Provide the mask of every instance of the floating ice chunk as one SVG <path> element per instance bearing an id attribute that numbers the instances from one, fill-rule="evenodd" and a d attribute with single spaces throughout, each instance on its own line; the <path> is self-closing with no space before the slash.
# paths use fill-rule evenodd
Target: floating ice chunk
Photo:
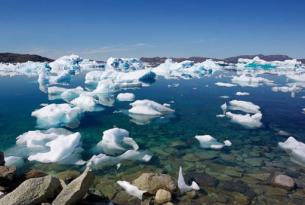
<path id="1" fill-rule="evenodd" d="M 233 87 L 237 85 L 229 83 L 218 82 L 214 84 L 221 87 Z"/>
<path id="2" fill-rule="evenodd" d="M 290 137 L 284 142 L 279 142 L 278 144 L 280 148 L 281 148 L 288 153 L 291 158 L 291 160 L 300 165 L 305 166 L 305 144 L 296 140 L 294 137 Z"/>
<path id="3" fill-rule="evenodd" d="M 219 142 L 213 137 L 209 135 L 196 135 L 195 138 L 200 142 L 200 146 L 203 148 L 214 149 L 222 149 L 224 146 L 225 145 Z"/>
<path id="4" fill-rule="evenodd" d="M 80 108 L 85 111 L 99 111 L 104 109 L 102 107 L 98 105 L 98 101 L 93 97 L 90 95 L 85 93 L 81 93 L 80 96 L 71 101 L 70 103 Z"/>
<path id="5" fill-rule="evenodd" d="M 106 94 L 113 93 L 119 90 L 119 85 L 114 82 L 110 80 L 101 80 L 103 81 L 99 81 L 97 86 L 95 90 L 92 91 L 93 94 Z"/>
<path id="6" fill-rule="evenodd" d="M 224 118 L 226 116 L 223 114 L 219 114 L 215 116 L 219 118 Z"/>
<path id="7" fill-rule="evenodd" d="M 56 73 L 59 74 L 63 72 L 63 71 L 67 71 L 71 73 L 72 73 L 80 69 L 80 67 L 79 63 L 80 63 L 82 59 L 78 56 L 73 54 L 69 56 L 63 56 L 48 64 L 52 68 L 51 71 L 52 73 Z"/>
<path id="8" fill-rule="evenodd" d="M 131 138 L 129 137 L 129 133 L 127 130 L 118 128 L 113 128 L 103 132 L 102 140 L 97 144 L 97 149 L 104 152 L 105 154 L 109 154 L 111 155 L 124 152 L 126 148 L 122 146 L 128 146 L 135 150 L 139 150 L 139 147 L 135 141 Z"/>
<path id="9" fill-rule="evenodd" d="M 277 67 L 276 66 L 274 63 L 270 62 L 268 62 L 259 58 L 258 56 L 257 56 L 252 59 L 246 59 L 240 58 L 238 59 L 238 63 L 236 65 L 237 67 L 242 68 L 260 69 L 269 70 Z"/>
<path id="10" fill-rule="evenodd" d="M 174 84 L 169 84 L 168 87 L 175 87 L 173 88 L 178 87 L 179 87 L 180 84 L 178 83 L 172 83 Z"/>
<path id="11" fill-rule="evenodd" d="M 139 59 L 135 58 L 114 58 L 110 57 L 112 58 L 108 58 L 106 65 L 106 69 L 113 69 L 119 71 L 127 72 L 129 71 L 140 70 L 145 68 L 145 64 Z"/>
<path id="12" fill-rule="evenodd" d="M 221 108 L 223 112 L 223 114 L 225 114 L 227 110 L 227 103 L 225 101 L 225 103 L 221 105 Z"/>
<path id="13" fill-rule="evenodd" d="M 130 104 L 132 107 L 133 108 L 129 109 L 129 113 L 143 115 L 147 115 L 158 116 L 174 112 L 174 110 L 166 106 L 160 104 L 151 100 L 150 100 L 144 99 L 146 100 L 138 100 Z"/>
<path id="14" fill-rule="evenodd" d="M 305 115 L 305 108 L 302 109 L 302 110 Z"/>
<path id="15" fill-rule="evenodd" d="M 117 157 L 121 160 L 129 160 L 138 161 L 149 162 L 151 160 L 152 156 L 153 155 L 147 154 L 147 153 L 143 151 L 131 150 L 127 150 L 126 152 L 119 156 Z"/>
<path id="16" fill-rule="evenodd" d="M 112 166 L 119 163 L 120 161 L 120 159 L 116 157 L 105 155 L 107 154 L 100 153 L 102 154 L 94 155 L 93 155 L 89 161 L 88 161 L 86 166 L 89 167 L 94 170 L 99 170 L 107 166 Z"/>
<path id="17" fill-rule="evenodd" d="M 19 63 L 1 63 L 0 61 L 0 70 L 1 76 L 9 76 L 24 75 L 29 77 L 33 77 L 38 75 L 38 73 L 42 70 L 48 70 L 49 68 L 47 63 L 38 62 L 34 62 L 28 61 L 29 62 Z"/>
<path id="18" fill-rule="evenodd" d="M 226 116 L 231 119 L 232 122 L 237 123 L 247 128 L 258 128 L 262 126 L 261 119 L 262 119 L 262 115 L 261 112 L 259 112 L 255 114 L 252 115 L 248 114 L 243 114 L 245 115 L 239 114 L 235 114 L 230 112 L 226 112 Z"/>
<path id="19" fill-rule="evenodd" d="M 247 92 L 236 92 L 236 95 L 239 96 L 246 96 L 251 95 Z"/>
<path id="20" fill-rule="evenodd" d="M 25 163 L 23 158 L 22 157 L 12 156 L 7 156 L 9 157 L 5 157 L 5 165 L 8 166 L 15 166 L 17 169 L 23 167 Z"/>
<path id="21" fill-rule="evenodd" d="M 194 181 L 192 181 L 191 185 L 188 185 L 186 184 L 183 176 L 182 168 L 180 165 L 179 169 L 178 182 L 178 187 L 181 193 L 190 192 L 188 191 L 196 190 L 200 190 L 200 188 L 196 182 Z"/>
<path id="22" fill-rule="evenodd" d="M 230 140 L 225 140 L 224 143 L 225 146 L 232 146 L 232 144 Z"/>
<path id="23" fill-rule="evenodd" d="M 287 92 L 291 92 L 291 97 L 294 97 L 295 95 L 295 93 L 299 92 L 303 89 L 301 87 L 297 87 L 297 85 L 295 84 L 291 85 L 293 86 L 288 86 L 276 87 L 272 87 L 272 91 L 277 92 L 282 92 L 286 93 Z"/>
<path id="24" fill-rule="evenodd" d="M 227 99 L 231 97 L 228 96 L 220 96 L 220 98 Z"/>
<path id="25" fill-rule="evenodd" d="M 240 86 L 244 87 L 248 86 L 249 87 L 257 87 L 263 84 L 271 85 L 274 82 L 272 81 L 262 77 L 249 76 L 245 75 L 241 75 L 239 76 L 234 76 L 231 81 L 236 84 L 240 85 Z"/>
<path id="26" fill-rule="evenodd" d="M 80 96 L 80 94 L 84 92 L 84 90 L 83 88 L 79 86 L 75 88 L 65 88 L 54 86 L 48 88 L 49 99 L 62 99 L 68 102 L 69 102 L 74 99 Z"/>
<path id="27" fill-rule="evenodd" d="M 134 185 L 133 185 L 126 181 L 117 181 L 117 184 L 123 188 L 129 195 L 136 197 L 141 200 L 142 200 L 143 195 L 146 191 L 141 190 L 137 187 Z"/>
<path id="28" fill-rule="evenodd" d="M 248 113 L 258 113 L 260 112 L 260 108 L 259 106 L 252 103 L 252 102 L 236 100 L 232 100 L 228 103 L 230 104 L 229 109 L 234 110 L 238 110 Z"/>
<path id="29" fill-rule="evenodd" d="M 37 118 L 37 126 L 41 128 L 59 127 L 61 126 L 72 127 L 70 128 L 76 127 L 79 125 L 79 121 L 82 113 L 81 109 L 77 107 L 71 107 L 71 105 L 65 103 L 63 104 L 50 104 L 46 106 L 36 110 L 32 112 L 32 116 Z"/>
<path id="30" fill-rule="evenodd" d="M 305 73 L 297 74 L 299 73 L 294 73 L 292 74 L 288 74 L 287 77 L 295 81 L 304 82 L 305 82 Z"/>
<path id="31" fill-rule="evenodd" d="M 134 101 L 135 95 L 132 93 L 120 93 L 117 95 L 117 99 L 120 101 Z"/>
<path id="32" fill-rule="evenodd" d="M 25 146 L 27 150 L 27 154 L 29 155 L 28 160 L 32 161 L 33 160 L 38 161 L 44 163 L 51 163 L 55 162 L 67 164 L 78 164 L 82 162 L 79 158 L 79 154 L 82 150 L 80 147 L 80 140 L 81 136 L 80 133 L 73 133 L 65 129 L 61 128 L 50 128 L 50 129 L 43 131 L 38 130 L 34 131 L 30 131 L 18 136 L 16 142 L 17 146 Z"/>

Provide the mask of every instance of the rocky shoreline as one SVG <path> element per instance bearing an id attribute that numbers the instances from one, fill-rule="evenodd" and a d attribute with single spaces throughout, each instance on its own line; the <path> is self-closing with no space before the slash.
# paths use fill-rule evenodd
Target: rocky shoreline
<path id="1" fill-rule="evenodd" d="M 0 205 L 18 205 L 22 204 L 26 205 L 45 204 L 63 205 L 74 204 L 93 204 L 142 205 L 155 205 L 159 204 L 168 205 L 179 204 L 177 205 L 192 204 L 215 204 L 219 205 L 230 204 L 239 204 L 243 205 L 252 204 L 272 204 L 275 199 L 283 201 L 275 204 L 295 204 L 300 205 L 304 204 L 305 185 L 305 181 L 300 179 L 300 173 L 291 171 L 288 173 L 272 172 L 268 173 L 263 171 L 252 174 L 244 174 L 237 168 L 210 167 L 212 173 L 206 172 L 189 172 L 185 174 L 186 183 L 190 185 L 193 180 L 198 183 L 200 190 L 195 190 L 191 188 L 184 192 L 175 176 L 171 176 L 165 173 L 159 171 L 149 172 L 148 170 L 142 171 L 138 170 L 134 174 L 114 176 L 112 180 L 108 179 L 103 176 L 96 175 L 88 168 L 81 173 L 79 171 L 71 170 L 62 171 L 53 175 L 49 175 L 41 171 L 33 169 L 21 175 L 16 175 L 16 168 L 5 166 L 3 153 L 0 154 L 0 189 L 1 193 L 0 200 Z M 212 174 L 214 168 L 223 173 L 224 180 Z M 127 186 L 121 186 L 118 180 L 126 180 Z M 257 184 L 264 188 L 256 189 L 251 186 Z M 136 193 L 142 190 L 144 190 L 140 198 Z M 262 197 L 262 195 L 271 197 L 269 201 Z"/>

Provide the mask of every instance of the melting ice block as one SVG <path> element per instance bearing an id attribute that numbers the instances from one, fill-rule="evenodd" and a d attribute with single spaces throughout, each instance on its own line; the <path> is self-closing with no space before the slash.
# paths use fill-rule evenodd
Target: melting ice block
<path id="1" fill-rule="evenodd" d="M 98 104 L 98 99 L 97 101 L 94 97 L 87 93 L 81 93 L 79 97 L 76 98 L 70 102 L 71 104 L 76 106 L 80 108 L 84 111 L 99 111 L 104 109 Z"/>
<path id="2" fill-rule="evenodd" d="M 43 107 L 32 112 L 32 116 L 37 118 L 37 126 L 41 128 L 59 127 L 61 126 L 72 127 L 70 128 L 76 127 L 79 125 L 79 121 L 82 113 L 81 109 L 77 107 L 73 107 L 70 105 L 66 103 L 62 104 L 50 104 Z"/>
<path id="3" fill-rule="evenodd" d="M 238 100 L 232 100 L 229 102 L 230 106 L 230 110 L 238 110 L 248 113 L 259 113 L 260 111 L 260 107 L 251 102 Z"/>
<path id="4" fill-rule="evenodd" d="M 247 92 L 236 92 L 236 95 L 239 96 L 246 96 L 251 95 Z"/>
<path id="5" fill-rule="evenodd" d="M 200 188 L 196 182 L 194 181 L 192 181 L 191 185 L 188 185 L 186 184 L 183 176 L 182 168 L 180 165 L 179 169 L 178 182 L 178 187 L 181 193 L 190 192 L 188 191 L 196 190 L 200 190 Z"/>
<path id="6" fill-rule="evenodd" d="M 112 155 L 124 152 L 126 150 L 126 146 L 128 146 L 135 150 L 139 150 L 139 147 L 135 141 L 130 137 L 129 138 L 129 133 L 127 130 L 118 128 L 113 128 L 103 132 L 102 140 L 97 144 L 97 150 L 102 151 L 103 153 Z"/>
<path id="7" fill-rule="evenodd" d="M 262 115 L 261 112 L 259 112 L 255 114 L 251 115 L 247 113 L 248 114 L 235 114 L 230 112 L 226 112 L 226 116 L 231 119 L 232 122 L 239 124 L 247 128 L 258 128 L 262 126 L 261 119 L 262 119 Z"/>
<path id="8" fill-rule="evenodd" d="M 126 181 L 117 181 L 117 185 L 118 184 L 130 195 L 136 197 L 141 200 L 142 200 L 143 194 L 147 191 L 140 190 L 137 186 L 133 185 Z"/>
<path id="9" fill-rule="evenodd" d="M 235 84 L 220 82 L 216 82 L 215 85 L 222 87 L 232 87 L 237 86 Z"/>
<path id="10" fill-rule="evenodd" d="M 272 81 L 262 77 L 250 76 L 244 74 L 239 76 L 234 76 L 231 81 L 234 83 L 239 85 L 243 87 L 257 87 L 263 84 L 267 84 L 270 85 L 274 82 Z"/>
<path id="11" fill-rule="evenodd" d="M 224 144 L 219 142 L 213 137 L 209 135 L 196 135 L 195 138 L 200 142 L 200 146 L 203 148 L 212 149 L 221 149 L 226 145 Z"/>
<path id="12" fill-rule="evenodd" d="M 278 143 L 279 147 L 286 151 L 289 155 L 291 158 L 291 160 L 303 166 L 305 166 L 305 144 L 296 140 L 294 137 L 290 137 L 284 142 L 280 142 Z"/>
<path id="13" fill-rule="evenodd" d="M 83 163 L 80 159 L 79 155 L 82 150 L 80 146 L 80 140 L 81 136 L 79 132 L 74 133 L 62 128 L 52 128 L 43 131 L 39 130 L 33 131 L 29 131 L 17 137 L 16 145 L 21 146 L 25 146 L 28 156 L 28 161 L 38 161 L 44 163 L 51 163 L 55 162 L 67 164 L 78 164 Z"/>
<path id="14" fill-rule="evenodd" d="M 134 101 L 135 95 L 132 93 L 120 93 L 117 95 L 117 99 L 120 101 Z"/>
<path id="15" fill-rule="evenodd" d="M 129 109 L 129 113 L 142 115 L 146 115 L 159 116 L 173 112 L 174 112 L 174 110 L 166 106 L 160 104 L 151 100 L 144 99 L 146 100 L 138 100 L 130 104 L 132 107 L 133 108 Z"/>
<path id="16" fill-rule="evenodd" d="M 12 156 L 7 156 L 9 157 L 5 157 L 5 165 L 8 166 L 15 166 L 16 168 L 20 168 L 24 166 L 24 162 L 25 163 L 23 158 L 22 157 Z"/>
<path id="17" fill-rule="evenodd" d="M 145 68 L 145 64 L 139 59 L 135 58 L 114 58 L 110 57 L 112 58 L 108 58 L 106 65 L 106 69 L 111 69 L 119 71 L 127 72 L 129 71 L 140 70 Z"/>

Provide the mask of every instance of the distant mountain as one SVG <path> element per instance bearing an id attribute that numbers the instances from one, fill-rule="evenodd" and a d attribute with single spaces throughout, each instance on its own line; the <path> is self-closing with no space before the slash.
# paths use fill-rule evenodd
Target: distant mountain
<path id="1" fill-rule="evenodd" d="M 20 63 L 29 61 L 38 62 L 50 62 L 54 60 L 48 58 L 37 55 L 25 54 L 6 53 L 5 53 L 0 53 L 0 62 L 5 63 Z"/>

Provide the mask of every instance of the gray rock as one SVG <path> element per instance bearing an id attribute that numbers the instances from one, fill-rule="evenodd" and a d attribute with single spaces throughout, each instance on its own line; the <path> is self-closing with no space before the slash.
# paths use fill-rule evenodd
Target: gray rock
<path id="1" fill-rule="evenodd" d="M 171 176 L 165 174 L 149 173 L 142 173 L 138 178 L 133 181 L 133 184 L 139 188 L 141 190 L 145 190 L 149 193 L 151 194 L 155 194 L 159 189 L 164 189 L 172 193 L 175 192 L 175 191 L 177 188 L 176 184 L 174 180 Z"/>
<path id="2" fill-rule="evenodd" d="M 293 189 L 295 187 L 295 183 L 294 179 L 286 175 L 280 174 L 278 175 L 277 175 L 272 179 L 272 183 L 274 186 L 278 186 L 286 189 Z"/>
<path id="3" fill-rule="evenodd" d="M 29 179 L 25 181 L 13 191 L 2 198 L 0 200 L 0 205 L 33 205 L 40 204 L 44 202 L 48 202 L 51 199 L 55 198 L 55 196 L 59 193 L 62 188 L 60 184 L 60 182 L 58 178 L 50 176 L 46 176 L 46 177 L 35 178 Z"/>
<path id="4" fill-rule="evenodd" d="M 75 179 L 65 187 L 63 189 L 60 193 L 55 199 L 52 204 L 55 205 L 69 205 L 74 204 L 83 198 L 86 193 L 93 182 L 94 180 L 94 176 L 91 170 L 87 169 L 86 169 L 82 175 Z"/>
<path id="5" fill-rule="evenodd" d="M 156 193 L 155 197 L 155 201 L 157 204 L 161 204 L 171 201 L 171 199 L 172 197 L 170 192 L 166 190 L 162 189 L 159 189 Z"/>

